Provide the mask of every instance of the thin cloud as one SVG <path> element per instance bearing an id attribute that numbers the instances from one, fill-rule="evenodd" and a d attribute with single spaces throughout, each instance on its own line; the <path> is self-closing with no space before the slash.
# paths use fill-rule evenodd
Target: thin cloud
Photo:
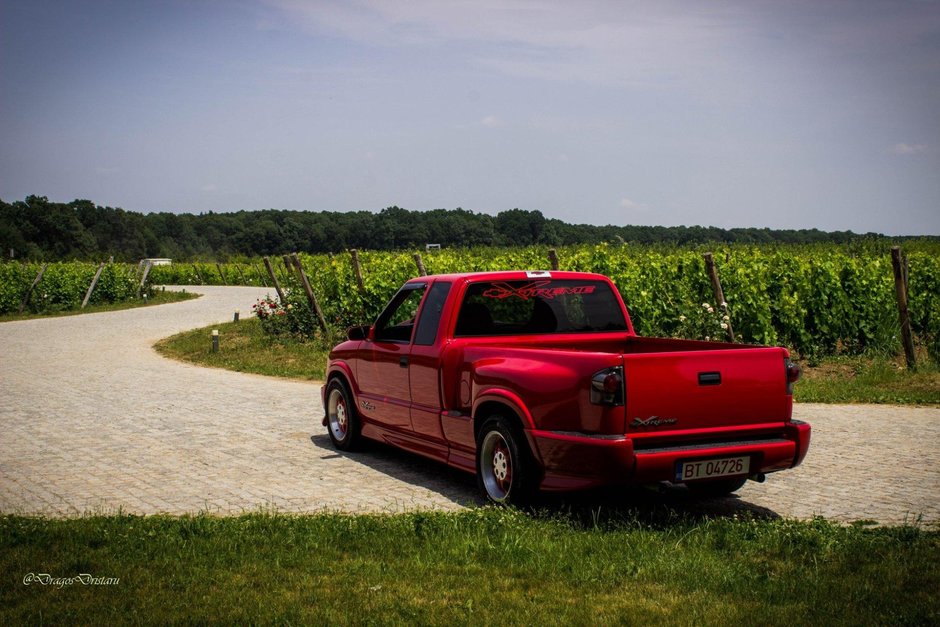
<path id="1" fill-rule="evenodd" d="M 637 202 L 629 198 L 623 197 L 620 202 L 620 207 L 624 209 L 636 211 L 645 211 L 649 208 L 647 204 Z"/>
<path id="2" fill-rule="evenodd" d="M 440 3 L 435 0 L 394 1 L 382 0 L 361 0 L 354 2 L 287 0 L 264 0 L 284 14 L 288 20 L 316 33 L 335 33 L 368 46 L 402 47 L 409 46 L 443 47 L 462 42 L 470 63 L 511 76 L 597 83 L 656 83 L 682 75 L 694 79 L 704 68 L 738 63 L 727 43 L 743 30 L 740 23 L 719 11 L 670 2 L 652 4 L 634 3 L 623 5 L 596 0 L 579 3 L 543 5 L 522 0 L 477 0 L 473 2 Z M 503 51 L 497 58 L 490 53 L 495 44 Z"/>
<path id="3" fill-rule="evenodd" d="M 927 144 L 919 144 L 897 143 L 891 148 L 891 152 L 896 155 L 911 155 L 923 153 L 927 151 Z"/>
<path id="4" fill-rule="evenodd" d="M 494 115 L 488 115 L 480 120 L 480 124 L 485 127 L 490 128 L 495 128 L 503 125 L 502 121 L 496 116 Z"/>

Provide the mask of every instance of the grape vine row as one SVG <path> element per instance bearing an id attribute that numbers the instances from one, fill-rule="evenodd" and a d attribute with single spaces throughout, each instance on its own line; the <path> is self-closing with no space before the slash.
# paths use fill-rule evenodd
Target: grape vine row
<path id="1" fill-rule="evenodd" d="M 727 303 L 727 312 L 739 342 L 785 345 L 805 356 L 871 352 L 896 353 L 901 347 L 890 254 L 881 247 L 826 245 L 723 246 L 713 250 Z M 639 335 L 697 338 L 708 332 L 719 336 L 722 311 L 714 301 L 700 247 L 596 244 L 558 248 L 561 269 L 596 272 L 609 276 L 621 291 Z M 388 299 L 405 281 L 418 275 L 412 252 L 359 252 L 364 289 L 359 291 L 350 254 L 299 255 L 332 332 L 374 320 Z M 940 253 L 926 245 L 908 251 L 910 309 L 914 334 L 935 359 L 940 359 Z M 422 253 L 424 264 L 430 274 L 513 269 L 548 269 L 548 249 L 544 247 L 447 249 Z M 152 268 L 148 282 L 155 285 L 271 285 L 260 259 L 246 259 L 236 263 L 176 263 Z M 51 263 L 29 304 L 32 312 L 77 308 L 97 267 L 90 262 Z M 0 314 L 16 311 L 40 264 L 0 263 Z M 113 302 L 133 297 L 138 284 L 137 269 L 133 264 L 108 264 L 99 282 L 91 302 Z M 310 317 L 309 325 L 294 325 L 314 333 L 313 321 L 295 274 L 286 269 L 281 259 L 271 258 L 280 281 L 290 291 L 295 315 Z M 713 306 L 717 317 L 703 322 L 703 304 Z"/>

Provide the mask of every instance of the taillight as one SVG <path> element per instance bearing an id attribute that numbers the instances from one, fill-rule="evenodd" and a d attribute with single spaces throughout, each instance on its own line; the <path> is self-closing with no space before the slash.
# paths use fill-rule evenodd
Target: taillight
<path id="1" fill-rule="evenodd" d="M 624 404 L 624 385 L 623 372 L 621 367 L 613 367 L 598 372 L 593 375 L 591 381 L 591 402 L 595 404 L 600 404 L 616 406 Z"/>
<path id="2" fill-rule="evenodd" d="M 794 383 L 801 377 L 801 370 L 799 366 L 788 358 L 785 361 L 785 365 L 787 385 L 787 394 L 792 395 Z"/>

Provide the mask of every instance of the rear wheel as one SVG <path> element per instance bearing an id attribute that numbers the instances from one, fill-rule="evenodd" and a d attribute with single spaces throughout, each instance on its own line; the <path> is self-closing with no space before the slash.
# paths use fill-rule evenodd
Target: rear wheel
<path id="1" fill-rule="evenodd" d="M 701 482 L 691 482 L 686 484 L 690 492 L 698 496 L 705 497 L 720 497 L 728 495 L 740 489 L 747 482 L 747 477 L 736 477 L 734 478 L 724 479 Z"/>
<path id="2" fill-rule="evenodd" d="M 484 497 L 492 503 L 522 505 L 530 499 L 534 491 L 533 471 L 534 464 L 524 439 L 519 430 L 501 416 L 494 416 L 485 421 L 477 436 L 476 464 L 478 485 Z"/>
<path id="3" fill-rule="evenodd" d="M 331 440 L 338 449 L 346 451 L 354 450 L 358 446 L 360 425 L 357 413 L 351 402 L 351 396 L 341 380 L 335 378 L 327 385 L 326 400 L 326 409 L 328 432 Z"/>

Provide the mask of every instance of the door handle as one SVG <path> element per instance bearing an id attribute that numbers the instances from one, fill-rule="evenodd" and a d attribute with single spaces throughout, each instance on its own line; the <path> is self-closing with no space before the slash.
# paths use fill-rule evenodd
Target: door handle
<path id="1" fill-rule="evenodd" d="M 721 372 L 700 372 L 698 375 L 698 382 L 700 386 L 712 386 L 721 384 Z"/>
<path id="2" fill-rule="evenodd" d="M 406 356 L 402 356 L 399 361 L 399 364 L 401 368 L 407 368 L 409 364 L 409 358 Z"/>

